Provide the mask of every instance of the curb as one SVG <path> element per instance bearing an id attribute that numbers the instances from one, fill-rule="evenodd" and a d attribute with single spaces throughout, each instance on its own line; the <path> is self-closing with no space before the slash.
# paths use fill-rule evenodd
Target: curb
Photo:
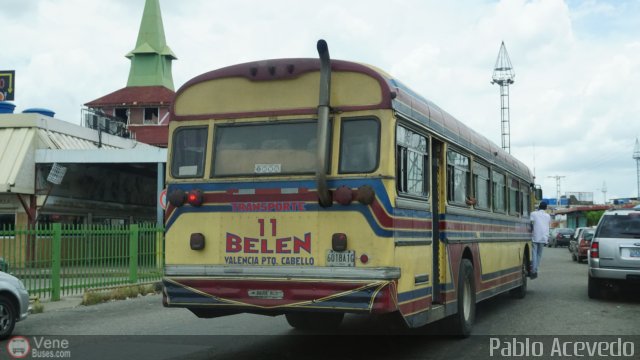
<path id="1" fill-rule="evenodd" d="M 58 301 L 51 301 L 49 298 L 43 301 L 37 296 L 30 296 L 30 306 L 32 315 L 46 312 L 72 308 L 80 306 L 90 306 L 99 304 L 110 301 L 121 300 L 143 296 L 150 294 L 160 294 L 162 287 L 162 283 L 158 281 L 99 288 L 87 289 L 83 294 L 71 296 L 63 297 Z M 144 293 L 140 292 L 141 287 L 153 285 L 153 291 Z M 93 302 L 87 300 L 89 296 L 93 296 Z M 134 292 L 134 290 L 136 295 L 132 296 Z M 127 296 L 122 296 L 124 294 Z"/>

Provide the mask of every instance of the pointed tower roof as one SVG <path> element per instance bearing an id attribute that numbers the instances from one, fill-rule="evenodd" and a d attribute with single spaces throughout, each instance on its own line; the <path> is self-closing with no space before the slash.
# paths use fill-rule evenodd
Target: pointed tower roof
<path id="1" fill-rule="evenodd" d="M 497 83 L 499 84 L 504 83 L 509 84 L 513 84 L 515 75 L 513 68 L 505 46 L 504 41 L 502 41 L 498 56 L 495 64 L 492 79 L 493 79 L 492 83 Z"/>
<path id="2" fill-rule="evenodd" d="M 146 0 L 137 40 L 135 48 L 125 56 L 131 60 L 131 66 L 128 80 L 127 87 L 140 86 L 164 86 L 174 91 L 173 80 L 171 70 L 171 61 L 177 58 L 173 52 L 166 43 L 160 7 L 159 0 Z"/>

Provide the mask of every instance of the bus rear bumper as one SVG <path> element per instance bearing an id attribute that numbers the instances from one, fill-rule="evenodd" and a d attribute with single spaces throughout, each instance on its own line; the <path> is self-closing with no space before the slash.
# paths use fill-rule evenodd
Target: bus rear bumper
<path id="1" fill-rule="evenodd" d="M 249 312 L 276 315 L 294 311 L 318 311 L 368 313 L 386 313 L 398 310 L 397 291 L 397 280 L 399 276 L 399 269 L 394 268 L 360 269 L 310 268 L 285 268 L 287 276 L 282 275 L 283 268 L 248 268 L 208 267 L 205 273 L 196 274 L 193 267 L 166 267 L 164 281 L 163 304 L 168 307 L 179 307 L 204 310 L 220 310 L 220 316 L 241 312 Z M 347 276 L 349 272 L 343 270 L 351 270 L 351 276 Z M 225 269 L 235 271 L 225 273 Z"/>

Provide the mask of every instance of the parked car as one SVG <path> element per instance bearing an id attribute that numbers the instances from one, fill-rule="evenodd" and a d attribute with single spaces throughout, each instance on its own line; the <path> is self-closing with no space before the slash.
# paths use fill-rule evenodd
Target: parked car
<path id="1" fill-rule="evenodd" d="M 599 222 L 588 253 L 588 294 L 590 298 L 598 298 L 602 296 L 603 290 L 614 285 L 629 283 L 640 283 L 640 210 L 609 210 L 604 213 Z"/>
<path id="2" fill-rule="evenodd" d="M 574 254 L 573 253 L 575 250 L 575 246 L 577 242 L 576 240 L 579 234 L 585 227 L 579 227 L 575 229 L 574 233 L 571 238 L 568 246 L 568 250 L 570 254 Z M 574 261 L 576 260 L 574 259 L 573 259 Z"/>
<path id="3" fill-rule="evenodd" d="M 551 232 L 549 240 L 549 247 L 568 246 L 572 237 L 574 233 L 574 229 L 568 228 L 553 228 Z"/>
<path id="4" fill-rule="evenodd" d="M 568 247 L 569 253 L 573 253 L 575 250 L 575 245 L 580 234 L 583 230 L 591 228 L 595 229 L 595 226 L 591 227 L 579 227 L 575 229 L 574 234 L 573 234 Z"/>
<path id="5" fill-rule="evenodd" d="M 0 340 L 5 339 L 11 335 L 15 326 L 16 322 L 26 319 L 30 311 L 29 296 L 24 284 L 17 278 L 7 273 L 0 271 Z"/>
<path id="6" fill-rule="evenodd" d="M 571 256 L 573 261 L 581 262 L 587 259 L 589 249 L 595 232 L 595 228 L 586 227 L 582 227 L 577 229 L 573 239 L 570 241 L 571 243 L 569 247 L 570 248 Z"/>

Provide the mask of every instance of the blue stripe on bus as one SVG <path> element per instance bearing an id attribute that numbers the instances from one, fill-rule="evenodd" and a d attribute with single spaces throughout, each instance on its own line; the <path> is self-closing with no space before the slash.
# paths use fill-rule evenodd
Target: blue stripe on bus
<path id="1" fill-rule="evenodd" d="M 400 293 L 398 295 L 398 302 L 401 303 L 406 302 L 411 300 L 428 296 L 432 294 L 432 287 L 430 286 L 428 287 L 422 288 L 406 292 Z"/>

